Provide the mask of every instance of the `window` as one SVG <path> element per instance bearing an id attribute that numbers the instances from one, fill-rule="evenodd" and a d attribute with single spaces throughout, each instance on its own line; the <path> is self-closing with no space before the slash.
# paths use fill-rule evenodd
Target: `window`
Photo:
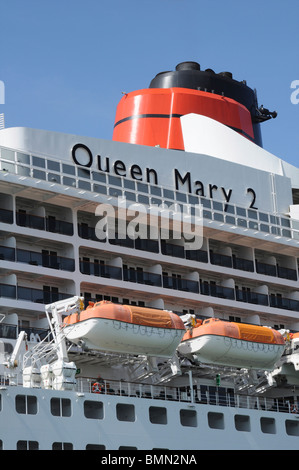
<path id="1" fill-rule="evenodd" d="M 33 156 L 32 159 L 32 164 L 35 166 L 42 167 L 40 168 L 45 168 L 45 160 L 42 158 Z"/>
<path id="2" fill-rule="evenodd" d="M 236 414 L 234 418 L 235 420 L 235 426 L 236 430 L 250 432 L 251 428 L 250 423 L 250 417 L 246 415 L 240 415 Z"/>
<path id="3" fill-rule="evenodd" d="M 75 167 L 70 165 L 65 164 L 61 165 L 63 166 L 63 173 L 72 174 L 70 175 L 75 175 Z"/>
<path id="4" fill-rule="evenodd" d="M 164 407 L 159 407 L 153 406 L 149 408 L 149 418 L 151 423 L 156 424 L 163 424 L 163 425 L 167 424 L 167 409 Z"/>
<path id="5" fill-rule="evenodd" d="M 180 421 L 183 426 L 197 427 L 197 414 L 195 410 L 180 409 Z"/>
<path id="6" fill-rule="evenodd" d="M 37 398 L 36 396 L 24 395 L 17 395 L 15 399 L 16 409 L 16 411 L 20 414 L 37 414 Z"/>
<path id="7" fill-rule="evenodd" d="M 53 416 L 66 417 L 70 417 L 71 415 L 71 401 L 70 399 L 60 398 L 52 398 L 51 401 L 51 412 Z"/>
<path id="8" fill-rule="evenodd" d="M 288 435 L 295 436 L 299 436 L 299 423 L 298 421 L 290 420 L 286 420 L 285 424 L 286 428 L 286 432 Z"/>
<path id="9" fill-rule="evenodd" d="M 2 148 L 1 151 L 1 155 L 2 159 L 6 159 L 9 160 L 14 161 L 15 157 L 15 153 L 14 151 Z"/>
<path id="10" fill-rule="evenodd" d="M 73 445 L 72 443 L 60 442 L 54 442 L 52 445 L 52 450 L 73 450 Z"/>
<path id="11" fill-rule="evenodd" d="M 102 402 L 94 401 L 85 401 L 84 404 L 84 415 L 86 418 L 93 419 L 103 419 L 104 415 L 103 410 L 103 404 Z"/>
<path id="12" fill-rule="evenodd" d="M 211 412 L 209 412 L 208 415 L 208 423 L 210 428 L 217 429 L 224 429 L 224 417 L 223 413 Z"/>
<path id="13" fill-rule="evenodd" d="M 30 165 L 30 158 L 28 154 L 25 154 L 17 152 L 17 162 L 25 164 Z"/>
<path id="14" fill-rule="evenodd" d="M 31 441 L 19 440 L 17 443 L 17 450 L 39 450 L 39 445 L 37 441 Z"/>
<path id="15" fill-rule="evenodd" d="M 275 420 L 274 418 L 262 417 L 260 421 L 261 427 L 262 432 L 265 433 L 272 434 L 276 434 L 276 425 Z"/>
<path id="16" fill-rule="evenodd" d="M 116 407 L 116 411 L 117 417 L 118 420 L 123 421 L 134 422 L 135 420 L 135 409 L 134 405 L 125 404 L 121 403 L 118 403 Z"/>
<path id="17" fill-rule="evenodd" d="M 103 445 L 99 444 L 87 444 L 86 446 L 86 450 L 104 450 L 107 448 Z"/>
<path id="18" fill-rule="evenodd" d="M 46 175 L 44 171 L 40 171 L 40 170 L 33 169 L 33 177 L 39 179 L 46 180 Z"/>
<path id="19" fill-rule="evenodd" d="M 47 168 L 50 170 L 60 172 L 60 163 L 56 161 L 54 161 L 48 160 L 47 163 Z"/>

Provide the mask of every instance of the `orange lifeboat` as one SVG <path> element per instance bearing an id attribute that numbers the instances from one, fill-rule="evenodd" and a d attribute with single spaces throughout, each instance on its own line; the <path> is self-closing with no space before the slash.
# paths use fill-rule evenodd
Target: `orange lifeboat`
<path id="1" fill-rule="evenodd" d="M 213 318 L 206 320 L 202 324 L 188 330 L 183 337 L 182 341 L 178 347 L 178 351 L 183 355 L 197 360 L 203 363 L 231 366 L 240 368 L 259 369 L 271 370 L 280 358 L 285 348 L 285 342 L 283 336 L 277 331 L 271 328 L 247 324 L 228 322 Z"/>
<path id="2" fill-rule="evenodd" d="M 183 323 L 179 316 L 171 312 L 155 309 L 126 305 L 114 304 L 110 302 L 102 301 L 90 306 L 79 314 L 74 314 L 67 316 L 64 320 L 64 331 L 68 340 L 76 344 L 81 345 L 88 349 L 97 350 L 115 353 L 139 354 L 162 357 L 172 357 L 185 332 L 185 328 Z"/>

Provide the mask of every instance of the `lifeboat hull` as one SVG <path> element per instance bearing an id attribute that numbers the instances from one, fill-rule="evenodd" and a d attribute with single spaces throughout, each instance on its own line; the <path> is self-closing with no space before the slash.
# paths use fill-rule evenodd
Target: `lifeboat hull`
<path id="1" fill-rule="evenodd" d="M 106 309 L 91 309 L 84 314 L 81 313 L 82 320 L 75 323 L 66 324 L 64 328 L 64 332 L 67 339 L 75 344 L 82 345 L 88 349 L 112 353 L 155 356 L 160 357 L 172 357 L 183 336 L 185 329 L 183 324 L 177 316 L 174 319 L 175 326 L 168 323 L 166 328 L 163 316 L 159 313 L 160 316 L 157 322 L 155 317 L 152 321 L 142 321 L 141 316 L 146 316 L 147 312 L 143 313 L 140 308 L 135 308 L 134 315 L 138 309 L 138 314 L 139 322 L 135 321 L 129 306 L 117 306 L 113 308 L 110 303 Z M 166 312 L 164 314 L 172 323 L 174 314 Z M 154 311 L 149 309 L 149 313 L 153 316 Z"/>
<path id="2" fill-rule="evenodd" d="M 141 325 L 136 325 L 115 320 L 103 319 L 89 319 L 74 326 L 65 328 L 65 332 L 67 339 L 76 344 L 83 343 L 85 347 L 89 349 L 105 351 L 115 353 L 142 354 L 152 356 L 171 357 L 174 353 L 183 336 L 184 331 L 161 328 L 157 328 Z"/>
<path id="3" fill-rule="evenodd" d="M 196 357 L 199 361 L 204 363 L 224 365 L 241 368 L 258 369 L 272 370 L 275 364 L 280 358 L 283 352 L 284 346 L 245 341 L 233 338 L 216 336 L 217 335 L 208 335 L 203 337 L 197 338 L 186 343 L 179 345 L 178 349 L 180 353 L 187 356 L 191 355 Z"/>
<path id="4" fill-rule="evenodd" d="M 178 351 L 185 356 L 194 358 L 203 363 L 242 368 L 272 370 L 283 354 L 285 347 L 283 339 L 279 333 L 265 327 L 255 327 L 255 331 L 257 331 L 255 340 L 250 340 L 250 336 L 253 336 L 253 329 L 251 325 L 247 326 L 247 339 L 245 334 L 242 335 L 242 326 L 234 326 L 237 324 L 225 324 L 225 322 L 219 322 L 223 325 L 215 324 L 215 329 L 211 324 L 207 329 L 204 325 L 194 329 L 193 332 L 184 336 L 183 340 L 178 347 Z M 259 340 L 262 335 L 266 337 L 263 341 Z M 259 331 L 258 328 L 267 328 Z M 270 339 L 270 331 L 273 337 Z M 260 331 L 263 332 L 258 337 Z"/>

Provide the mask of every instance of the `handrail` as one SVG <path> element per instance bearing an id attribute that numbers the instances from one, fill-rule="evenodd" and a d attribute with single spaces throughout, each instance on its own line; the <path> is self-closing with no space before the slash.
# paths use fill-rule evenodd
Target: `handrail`
<path id="1" fill-rule="evenodd" d="M 187 403 L 194 405 L 199 404 L 214 405 L 222 407 L 227 407 L 262 410 L 276 412 L 293 413 L 298 413 L 299 408 L 297 404 L 292 403 L 288 400 L 249 395 L 242 395 L 235 393 L 232 389 L 221 387 L 213 387 L 214 393 L 210 393 L 206 390 L 208 386 L 197 386 L 192 400 L 189 387 L 172 387 L 165 385 L 155 385 L 121 381 L 113 380 L 104 380 L 100 379 L 101 389 L 100 395 L 126 396 L 141 399 L 145 398 L 149 399 L 180 402 Z M 82 393 L 93 393 L 92 386 L 99 380 L 90 378 L 78 378 L 76 385 L 76 391 Z"/>
<path id="2" fill-rule="evenodd" d="M 193 406 L 200 405 L 209 405 L 227 408 L 261 410 L 299 415 L 299 407 L 296 401 L 292 402 L 283 398 L 272 398 L 253 395 L 242 395 L 234 392 L 233 389 L 221 387 L 210 387 L 214 389 L 213 393 L 206 392 L 207 386 L 198 386 L 194 393 L 193 399 L 191 399 L 190 391 L 187 386 L 177 387 L 172 387 L 165 385 L 155 385 L 133 382 L 127 382 L 120 380 L 106 380 L 87 377 L 81 377 L 76 379 L 75 393 L 86 394 L 84 393 L 92 394 L 96 397 L 103 396 L 121 396 L 139 399 L 144 399 L 168 401 L 189 404 Z M 23 386 L 21 376 L 14 377 L 8 376 L 0 376 L 0 387 L 5 388 L 18 385 Z M 93 391 L 93 385 L 98 382 L 101 384 L 100 391 Z M 31 390 L 27 386 L 25 390 Z"/>

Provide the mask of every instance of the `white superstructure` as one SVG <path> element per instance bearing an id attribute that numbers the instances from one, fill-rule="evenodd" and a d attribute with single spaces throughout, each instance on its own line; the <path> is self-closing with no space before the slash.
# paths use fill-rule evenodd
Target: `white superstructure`
<path id="1" fill-rule="evenodd" d="M 299 214 L 298 209 L 299 171 L 211 118 L 189 114 L 181 118 L 185 152 L 26 128 L 8 128 L 0 131 L 0 311 L 1 379 L 0 402 L 0 442 L 3 449 L 251 449 L 295 449 L 299 443 L 298 384 L 298 363 L 294 333 L 299 332 L 299 296 L 298 273 L 299 247 Z M 45 306 L 81 296 L 85 304 L 103 301 L 175 312 L 178 316 L 195 320 L 212 318 L 279 329 L 286 342 L 272 370 L 243 367 L 180 356 L 153 358 L 128 348 L 121 352 L 95 349 L 77 340 L 82 332 L 80 323 L 68 336 L 55 327 L 45 313 Z M 171 207 L 174 214 L 167 239 L 157 230 L 158 237 L 132 239 L 127 228 L 147 227 L 149 214 L 158 208 L 154 215 L 157 226 L 167 219 L 167 208 Z M 200 226 L 200 242 L 192 250 L 185 239 L 174 237 L 175 219 L 189 224 L 189 233 Z M 118 344 L 111 323 L 96 319 L 95 324 L 102 335 Z M 103 203 L 109 213 L 109 232 L 101 241 L 98 236 L 103 225 Z M 100 393 L 93 393 L 93 385 L 100 380 Z M 195 207 L 201 207 L 200 217 L 196 219 Z M 125 338 L 131 338 L 127 323 Z"/>

